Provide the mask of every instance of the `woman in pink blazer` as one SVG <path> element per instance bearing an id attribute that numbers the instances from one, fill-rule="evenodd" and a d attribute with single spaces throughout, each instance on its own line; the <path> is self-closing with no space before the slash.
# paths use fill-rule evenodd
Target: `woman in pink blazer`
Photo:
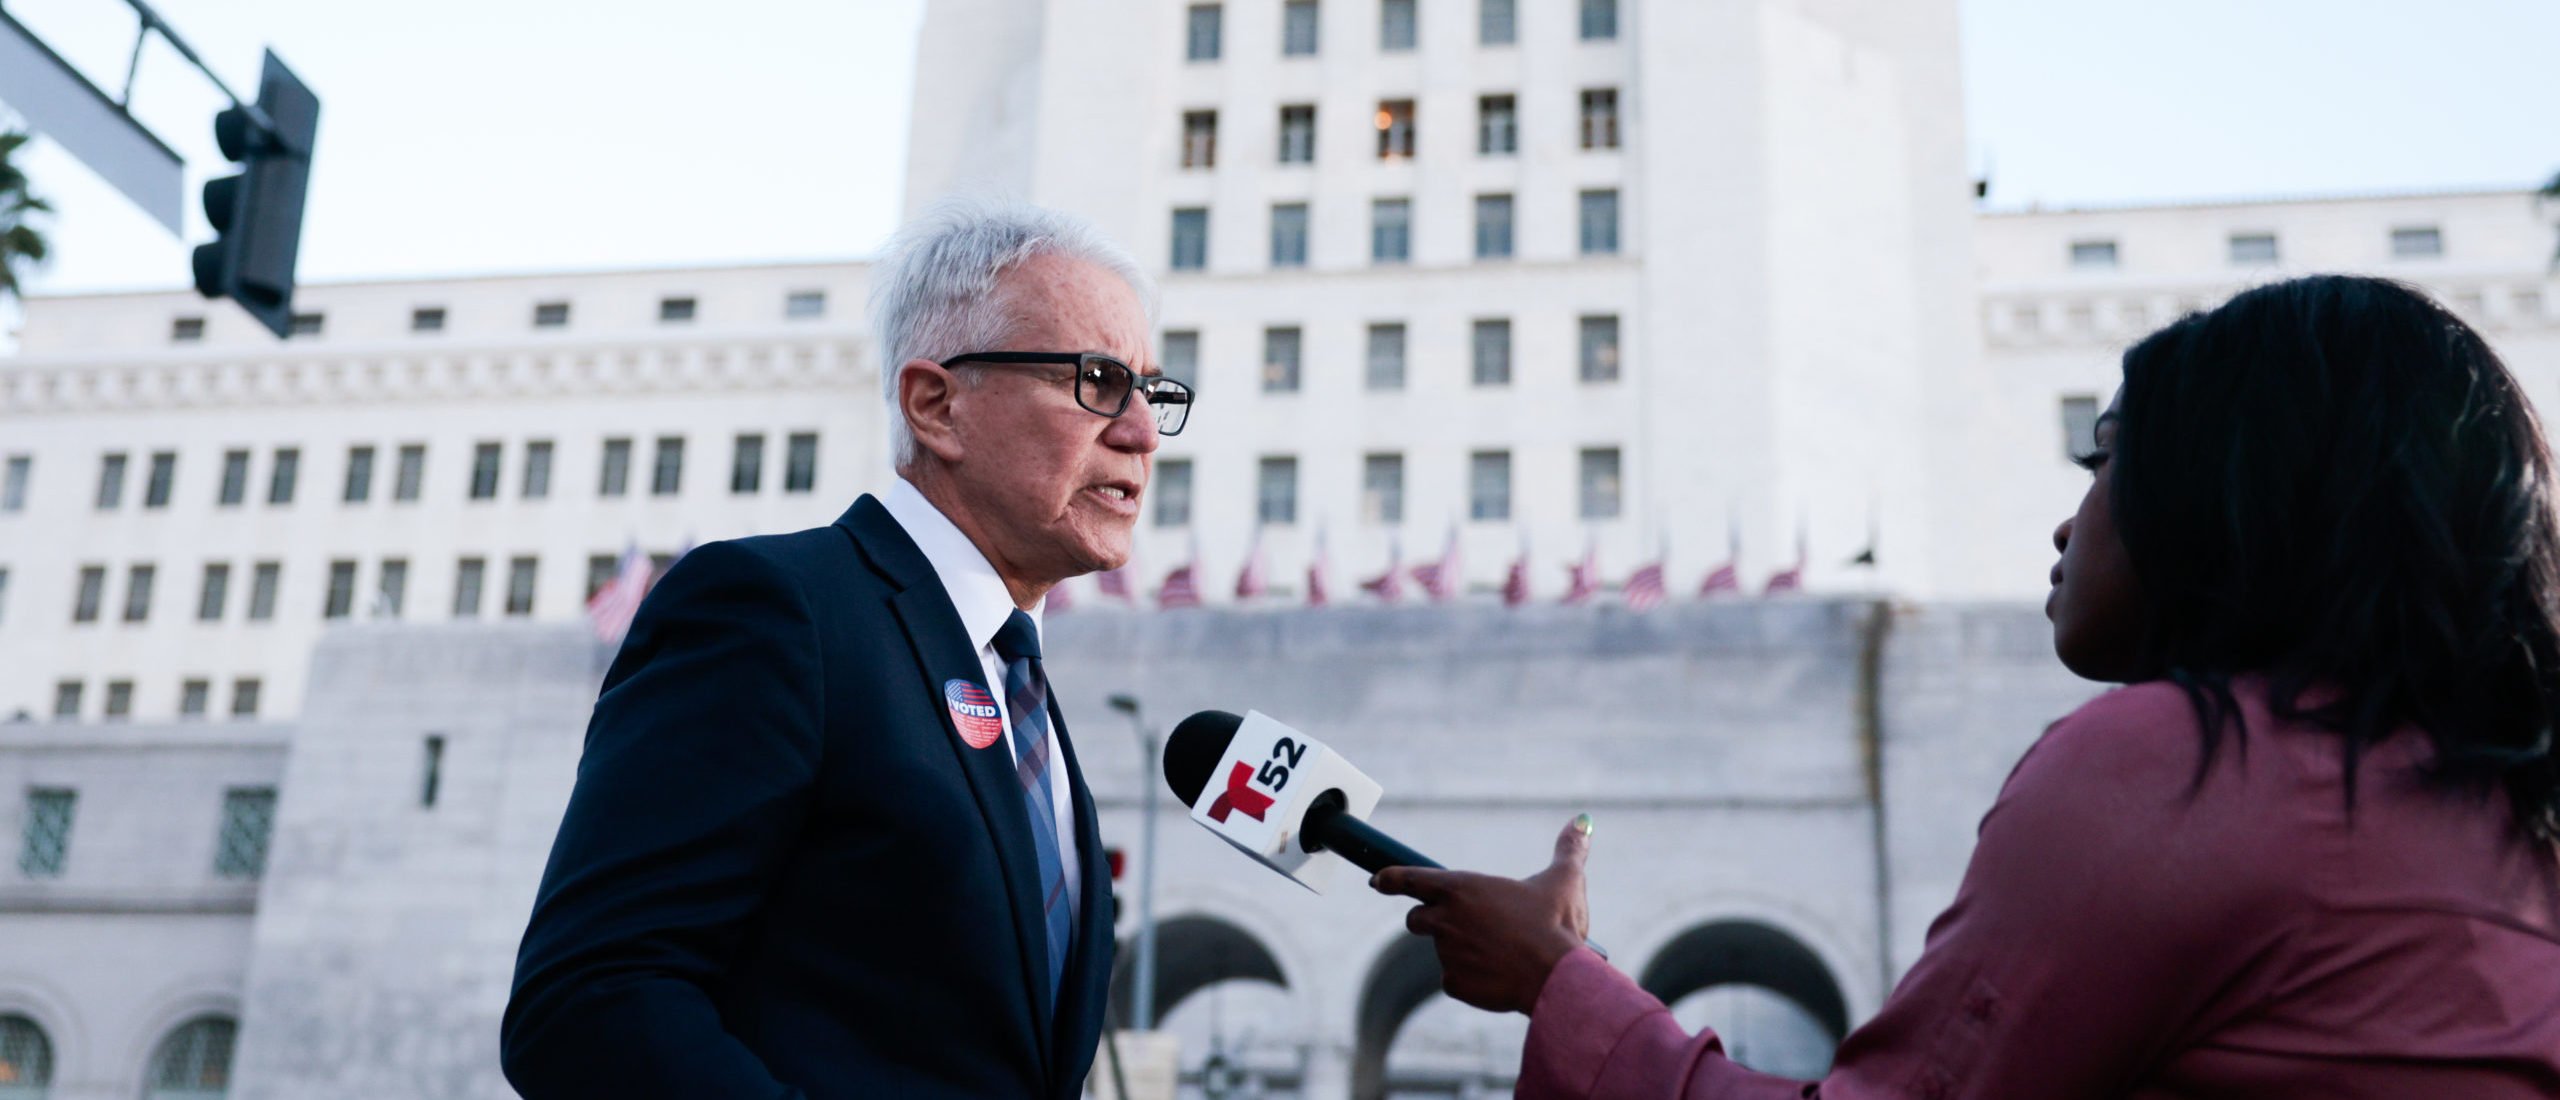
<path id="1" fill-rule="evenodd" d="M 1548 869 L 1524 880 L 1394 868 L 1377 885 L 1418 900 L 1408 927 L 1435 940 L 1450 995 L 1482 1008 L 1531 1015 L 1519 1096 L 1636 1098 L 2466 1098 L 2560 1097 L 2560 537 L 2551 456 L 2523 390 L 2477 333 L 2419 293 L 2385 280 L 2328 276 L 2265 286 L 2167 326 L 2127 352 L 2117 402 L 2100 418 L 2087 495 L 2056 531 L 2049 612 L 2059 658 L 2078 675 L 2123 685 L 2058 722 L 2025 754 L 1987 814 L 1958 895 L 1876 1017 L 1846 1037 L 1823 1081 L 1786 1081 L 1732 1063 L 1714 1033 L 1686 1034 L 1659 1002 L 1582 945 L 1585 829 L 1567 826 Z"/>

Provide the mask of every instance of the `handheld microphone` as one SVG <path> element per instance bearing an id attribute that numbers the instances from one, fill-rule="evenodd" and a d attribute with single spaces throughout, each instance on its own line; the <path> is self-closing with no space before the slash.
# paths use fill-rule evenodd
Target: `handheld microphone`
<path id="1" fill-rule="evenodd" d="M 1346 860 L 1372 873 L 1397 865 L 1439 869 L 1443 866 L 1364 821 L 1382 795 L 1380 786 L 1323 745 L 1259 712 L 1238 715 L 1207 709 L 1182 720 L 1167 738 L 1163 758 L 1164 777 L 1176 795 L 1192 808 L 1191 817 L 1237 849 L 1320 894 L 1336 866 Z M 1584 944 L 1606 960 L 1607 951 L 1586 937 Z"/>

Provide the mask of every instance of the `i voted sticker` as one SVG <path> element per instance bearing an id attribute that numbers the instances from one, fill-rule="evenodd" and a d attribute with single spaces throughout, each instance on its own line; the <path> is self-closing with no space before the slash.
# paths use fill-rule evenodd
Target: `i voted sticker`
<path id="1" fill-rule="evenodd" d="M 961 739 L 973 749 L 984 749 L 995 743 L 1003 734 L 1001 714 L 990 694 L 975 682 L 956 678 L 947 681 L 944 690 L 946 704 Z"/>

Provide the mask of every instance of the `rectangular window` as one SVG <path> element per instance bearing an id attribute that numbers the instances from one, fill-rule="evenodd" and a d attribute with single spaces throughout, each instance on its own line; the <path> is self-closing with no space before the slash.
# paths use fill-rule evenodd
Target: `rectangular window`
<path id="1" fill-rule="evenodd" d="M 786 297 L 784 317 L 793 320 L 822 318 L 826 312 L 826 293 L 822 290 L 790 291 Z"/>
<path id="2" fill-rule="evenodd" d="M 76 721 L 80 716 L 84 686 L 80 681 L 66 680 L 57 683 L 53 716 L 57 721 Z"/>
<path id="3" fill-rule="evenodd" d="M 529 617 L 533 612 L 537 566 L 537 559 L 530 556 L 521 556 L 510 559 L 505 613 L 510 617 Z"/>
<path id="4" fill-rule="evenodd" d="M 1510 384 L 1512 375 L 1511 325 L 1508 319 L 1482 319 L 1474 322 L 1472 328 L 1472 381 L 1475 386 L 1502 386 Z"/>
<path id="5" fill-rule="evenodd" d="M 1262 390 L 1268 393 L 1294 393 L 1300 389 L 1301 331 L 1298 327 L 1273 327 L 1266 329 Z"/>
<path id="6" fill-rule="evenodd" d="M 173 319 L 170 338 L 172 343 L 191 343 L 202 341 L 205 329 L 205 319 L 200 316 L 181 316 Z"/>
<path id="7" fill-rule="evenodd" d="M 32 455 L 11 455 L 6 459 L 5 474 L 0 474 L 0 513 L 16 513 L 24 510 L 31 476 Z"/>
<path id="8" fill-rule="evenodd" d="M 1400 524 L 1403 519 L 1404 458 L 1400 453 L 1372 453 L 1364 456 L 1362 472 L 1361 516 L 1365 523 L 1386 525 Z"/>
<path id="9" fill-rule="evenodd" d="M 1513 255 L 1513 196 L 1506 194 L 1489 194 L 1476 196 L 1475 255 L 1477 259 L 1507 259 Z"/>
<path id="10" fill-rule="evenodd" d="M 570 319 L 570 304 L 566 302 L 537 303 L 534 310 L 533 325 L 537 328 L 558 328 L 567 326 Z"/>
<path id="11" fill-rule="evenodd" d="M 289 316 L 288 336 L 316 336 L 322 334 L 325 326 L 325 314 L 315 313 L 294 313 Z"/>
<path id="12" fill-rule="evenodd" d="M 1213 110 L 1194 110 L 1183 113 L 1183 136 L 1180 155 L 1180 167 L 1187 169 L 1212 168 L 1215 163 L 1217 128 L 1217 113 Z"/>
<path id="13" fill-rule="evenodd" d="M 416 333 L 431 333 L 444 331 L 446 324 L 447 311 L 441 307 L 422 307 L 413 309 L 411 320 L 411 332 Z"/>
<path id="14" fill-rule="evenodd" d="M 1471 454 L 1469 468 L 1469 514 L 1473 521 L 1502 521 L 1510 518 L 1510 454 L 1506 451 L 1480 451 Z"/>
<path id="15" fill-rule="evenodd" d="M 248 450 L 227 450 L 224 455 L 223 471 L 219 489 L 218 504 L 222 506 L 236 506 L 244 503 L 247 483 L 249 479 L 251 456 Z"/>
<path id="16" fill-rule="evenodd" d="M 554 442 L 547 440 L 536 440 L 527 442 L 521 492 L 522 499 L 547 499 L 554 451 Z"/>
<path id="17" fill-rule="evenodd" d="M 2071 267 L 2078 269 L 2115 269 L 2118 265 L 2118 249 L 2116 240 L 2076 240 L 2069 245 L 2069 259 Z"/>
<path id="18" fill-rule="evenodd" d="M 1479 21 L 1479 42 L 1485 46 L 1511 45 L 1516 43 L 1517 35 L 1515 0 L 1480 0 Z"/>
<path id="19" fill-rule="evenodd" d="M 1411 99 L 1381 101 L 1377 110 L 1375 122 L 1378 133 L 1378 159 L 1390 161 L 1408 159 L 1413 156 L 1415 143 L 1415 104 Z"/>
<path id="20" fill-rule="evenodd" d="M 198 614 L 199 621 L 217 622 L 224 618 L 227 610 L 227 596 L 230 573 L 230 564 L 217 562 L 204 565 L 200 586 Z"/>
<path id="21" fill-rule="evenodd" d="M 351 560 L 337 560 L 330 563 L 324 607 L 324 619 L 344 619 L 351 615 L 356 582 L 357 563 Z"/>
<path id="22" fill-rule="evenodd" d="M 252 589 L 246 618 L 251 621 L 267 621 L 273 619 L 280 586 L 280 562 L 268 561 L 256 563 L 253 569 Z"/>
<path id="23" fill-rule="evenodd" d="M 205 679 L 185 679 L 182 684 L 179 713 L 182 718 L 196 719 L 206 716 L 210 705 L 210 681 Z"/>
<path id="24" fill-rule="evenodd" d="M 369 500 L 376 449 L 371 446 L 356 446 L 349 449 L 342 498 L 345 503 L 362 503 Z"/>
<path id="25" fill-rule="evenodd" d="M 156 578 L 156 567 L 149 564 L 137 564 L 129 567 L 125 604 L 122 617 L 124 622 L 135 623 L 147 622 Z"/>
<path id="26" fill-rule="evenodd" d="M 2230 263 L 2235 266 L 2271 265 L 2279 262 L 2278 238 L 2273 233 L 2236 233 L 2230 235 L 2228 242 Z"/>
<path id="27" fill-rule="evenodd" d="M 735 495 L 751 495 L 760 492 L 762 462 L 765 450 L 765 436 L 757 433 L 738 434 L 734 439 L 731 490 Z"/>
<path id="28" fill-rule="evenodd" d="M 818 444 L 819 438 L 816 433 L 796 433 L 789 436 L 784 491 L 788 493 L 808 493 L 813 491 L 817 469 Z"/>
<path id="29" fill-rule="evenodd" d="M 1316 108 L 1312 105 L 1291 105 L 1280 107 L 1278 162 L 1284 164 L 1314 162 Z"/>
<path id="30" fill-rule="evenodd" d="M 405 601 L 406 576 L 408 564 L 405 559 L 391 558 L 380 562 L 376 590 L 377 602 L 369 613 L 375 617 L 398 619 L 402 617 Z"/>
<path id="31" fill-rule="evenodd" d="M 1187 9 L 1186 30 L 1186 60 L 1196 62 L 1215 61 L 1220 58 L 1222 43 L 1222 6 L 1218 4 L 1193 4 Z"/>
<path id="32" fill-rule="evenodd" d="M 1167 459 L 1157 462 L 1150 490 L 1155 499 L 1154 524 L 1158 527 L 1181 527 L 1189 524 L 1192 510 L 1193 465 L 1190 459 Z"/>
<path id="33" fill-rule="evenodd" d="M 1373 200 L 1372 262 L 1384 264 L 1408 262 L 1410 253 L 1410 200 L 1402 198 Z"/>
<path id="34" fill-rule="evenodd" d="M 1286 203 L 1273 206 L 1271 214 L 1271 265 L 1275 268 L 1299 268 L 1307 265 L 1309 208 L 1305 203 Z"/>
<path id="35" fill-rule="evenodd" d="M 233 719 L 251 719 L 258 715 L 263 685 L 258 678 L 235 678 L 232 691 L 230 714 Z"/>
<path id="36" fill-rule="evenodd" d="M 617 556 L 612 554 L 595 554 L 588 557 L 584 600 L 592 601 L 596 593 L 617 576 L 619 562 Z"/>
<path id="37" fill-rule="evenodd" d="M 218 835 L 215 870 L 221 878 L 256 879 L 263 875 L 278 795 L 274 788 L 233 788 L 225 791 Z"/>
<path id="38" fill-rule="evenodd" d="M 1580 517 L 1587 520 L 1612 519 L 1621 516 L 1622 504 L 1621 461 L 1619 448 L 1587 448 L 1580 451 L 1579 489 Z"/>
<path id="39" fill-rule="evenodd" d="M 73 790 L 57 788 L 29 788 L 26 795 L 21 853 L 18 862 L 20 871 L 29 878 L 56 878 L 64 873 L 77 796 Z"/>
<path id="40" fill-rule="evenodd" d="M 1581 94 L 1581 147 L 1587 150 L 1615 149 L 1619 147 L 1617 93 L 1616 89 L 1586 89 Z"/>
<path id="41" fill-rule="evenodd" d="M 1417 23 L 1416 0 L 1381 0 L 1380 49 L 1386 52 L 1412 51 L 1417 47 Z"/>
<path id="42" fill-rule="evenodd" d="M 2095 427 L 2099 414 L 2099 404 L 2096 397 L 2085 395 L 2071 395 L 2062 397 L 2060 405 L 2063 451 L 2065 459 L 2076 460 L 2096 451 Z"/>
<path id="43" fill-rule="evenodd" d="M 1293 457 L 1264 457 L 1259 461 L 1258 472 L 1257 517 L 1259 522 L 1267 524 L 1293 524 L 1296 518 L 1297 460 Z"/>
<path id="44" fill-rule="evenodd" d="M 129 680 L 114 680 L 106 683 L 102 717 L 110 722 L 130 719 L 133 703 L 133 682 Z"/>
<path id="45" fill-rule="evenodd" d="M 299 455 L 298 448 L 279 448 L 274 452 L 268 502 L 272 505 L 290 505 L 295 494 L 298 475 Z"/>
<path id="46" fill-rule="evenodd" d="M 1207 245 L 1208 211 L 1204 208 L 1181 208 L 1173 211 L 1172 218 L 1171 266 L 1173 270 L 1201 270 L 1205 268 Z"/>
<path id="47" fill-rule="evenodd" d="M 456 619 L 473 619 L 479 616 L 486 571 L 486 560 L 479 557 L 465 557 L 458 560 L 452 614 Z"/>
<path id="48" fill-rule="evenodd" d="M 1581 39 L 1585 41 L 1615 40 L 1618 36 L 1618 0 L 1581 0 L 1579 26 Z"/>
<path id="49" fill-rule="evenodd" d="M 1169 330 L 1164 333 L 1159 367 L 1164 376 L 1196 386 L 1199 371 L 1200 335 L 1197 330 Z"/>
<path id="50" fill-rule="evenodd" d="M 394 500 L 398 502 L 414 502 L 420 499 L 427 450 L 423 444 L 406 444 L 399 448 L 395 477 Z"/>
<path id="51" fill-rule="evenodd" d="M 102 611 L 106 570 L 104 566 L 85 566 L 80 569 L 73 618 L 74 623 L 86 623 L 98 621 Z"/>
<path id="52" fill-rule="evenodd" d="M 500 479 L 502 458 L 502 444 L 498 442 L 481 442 L 474 445 L 471 479 L 469 486 L 469 498 L 475 500 L 487 500 L 496 498 Z"/>
<path id="53" fill-rule="evenodd" d="M 112 510 L 120 507 L 129 458 L 124 452 L 110 452 L 102 456 L 99 481 L 97 487 L 95 505 L 98 510 Z"/>
<path id="54" fill-rule="evenodd" d="M 1504 155 L 1517 153 L 1517 116 L 1516 97 L 1511 94 L 1479 96 L 1479 153 L 1483 155 Z"/>
<path id="55" fill-rule="evenodd" d="M 1318 48 L 1318 7 L 1315 0 L 1286 0 L 1283 7 L 1283 56 L 1314 56 Z"/>
<path id="56" fill-rule="evenodd" d="M 609 438 L 604 440 L 600 466 L 599 496 L 609 498 L 627 495 L 632 446 L 630 438 Z"/>
<path id="57" fill-rule="evenodd" d="M 424 739 L 424 764 L 420 803 L 422 808 L 433 808 L 438 800 L 443 759 L 447 740 L 441 735 L 427 735 Z"/>
<path id="58" fill-rule="evenodd" d="M 1581 381 L 1588 383 L 1614 382 L 1620 377 L 1620 347 L 1619 318 L 1614 315 L 1587 315 L 1579 318 L 1579 372 Z"/>
<path id="59" fill-rule="evenodd" d="M 659 304 L 659 322 L 664 323 L 689 323 L 695 319 L 697 310 L 697 301 L 693 296 L 662 298 Z"/>
<path id="60" fill-rule="evenodd" d="M 1579 196 L 1580 230 L 1580 250 L 1583 255 L 1612 255 L 1619 251 L 1619 194 L 1615 189 L 1582 191 Z"/>
<path id="61" fill-rule="evenodd" d="M 651 490 L 653 496 L 676 496 L 680 492 L 683 464 L 684 438 L 679 436 L 663 436 L 656 439 Z"/>
<path id="62" fill-rule="evenodd" d="M 173 484 L 177 455 L 173 452 L 157 452 L 151 455 L 151 463 L 147 477 L 144 507 L 150 509 L 165 508 L 169 501 Z"/>
<path id="63" fill-rule="evenodd" d="M 2441 230 L 2434 226 L 2393 228 L 2390 235 L 2391 253 L 2394 259 L 2439 258 L 2444 252 Z"/>
<path id="64" fill-rule="evenodd" d="M 1406 361 L 1406 326 L 1401 323 L 1379 323 L 1368 326 L 1365 368 L 1365 387 L 1373 391 L 1390 391 L 1404 389 Z"/>

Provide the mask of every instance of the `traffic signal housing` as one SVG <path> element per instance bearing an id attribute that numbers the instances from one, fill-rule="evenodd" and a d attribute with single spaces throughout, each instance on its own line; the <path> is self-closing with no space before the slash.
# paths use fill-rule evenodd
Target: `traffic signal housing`
<path id="1" fill-rule="evenodd" d="M 215 115 L 215 136 L 223 156 L 241 167 L 240 173 L 208 181 L 203 192 L 204 209 L 216 239 L 195 249 L 192 262 L 197 289 L 208 298 L 229 297 L 281 339 L 290 333 L 295 268 L 320 104 L 315 94 L 294 75 L 272 51 L 265 52 L 257 105 L 270 127 L 236 104 Z"/>

